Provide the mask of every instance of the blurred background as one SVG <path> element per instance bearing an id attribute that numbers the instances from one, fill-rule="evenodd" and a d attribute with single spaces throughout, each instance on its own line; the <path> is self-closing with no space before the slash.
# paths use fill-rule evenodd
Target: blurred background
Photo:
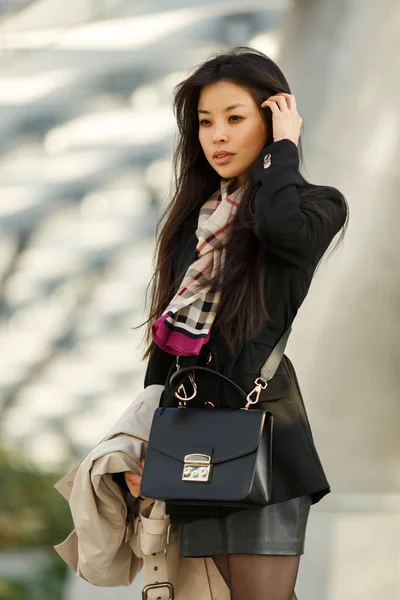
<path id="1" fill-rule="evenodd" d="M 400 135 L 400 0 L 170 0 L 0 0 L 0 415 L 0 598 L 7 600 L 140 599 L 141 575 L 131 588 L 100 589 L 87 584 L 66 567 L 53 549 L 73 529 L 67 504 L 51 486 L 96 444 L 143 386 L 145 362 L 141 362 L 143 329 L 131 330 L 145 319 L 145 290 L 151 276 L 156 222 L 170 194 L 175 127 L 171 106 L 172 88 L 211 53 L 241 44 L 258 48 L 278 62 L 288 79 L 304 122 L 304 175 L 314 183 L 334 185 L 344 193 L 350 205 L 350 222 L 344 245 L 320 266 L 304 305 L 300 308 L 286 352 L 295 364 L 319 452 L 333 492 L 312 509 L 296 589 L 299 600 L 400 600 L 400 274 L 400 215 L 398 162 Z"/>

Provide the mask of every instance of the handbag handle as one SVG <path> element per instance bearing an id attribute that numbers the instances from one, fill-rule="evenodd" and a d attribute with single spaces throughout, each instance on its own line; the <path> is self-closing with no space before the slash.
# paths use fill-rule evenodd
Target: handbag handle
<path id="1" fill-rule="evenodd" d="M 182 367 L 177 371 L 173 373 L 169 380 L 170 387 L 174 380 L 178 385 L 185 377 L 188 372 L 199 371 L 204 371 L 210 374 L 215 375 L 226 381 L 228 383 L 235 388 L 238 393 L 246 400 L 246 393 L 235 383 L 230 379 L 218 372 L 202 366 L 192 366 L 188 367 Z"/>
<path id="2" fill-rule="evenodd" d="M 280 338 L 265 362 L 261 367 L 260 378 L 262 380 L 262 384 L 266 384 L 274 375 L 282 359 L 291 330 L 290 326 Z M 205 371 L 211 374 L 216 375 L 232 385 L 247 401 L 249 396 L 236 384 L 230 379 L 218 372 L 202 366 L 190 366 L 188 367 L 182 367 L 171 376 L 169 380 L 169 387 L 174 381 L 180 383 L 184 378 L 188 372 L 192 372 L 196 370 L 201 371 Z"/>

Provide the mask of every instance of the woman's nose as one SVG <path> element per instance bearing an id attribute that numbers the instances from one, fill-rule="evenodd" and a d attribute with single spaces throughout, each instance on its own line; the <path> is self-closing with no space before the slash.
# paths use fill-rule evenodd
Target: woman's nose
<path id="1" fill-rule="evenodd" d="M 226 140 L 226 134 L 223 132 L 219 132 L 217 130 L 213 136 L 213 141 L 216 142 L 222 141 Z"/>

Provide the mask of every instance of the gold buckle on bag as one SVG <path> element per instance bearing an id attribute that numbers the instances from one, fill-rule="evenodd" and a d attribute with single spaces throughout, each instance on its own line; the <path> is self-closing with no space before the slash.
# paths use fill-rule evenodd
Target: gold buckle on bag
<path id="1" fill-rule="evenodd" d="M 173 585 L 169 582 L 160 582 L 162 583 L 150 584 L 147 585 L 143 588 L 142 593 L 142 600 L 148 600 L 148 592 L 153 589 L 156 589 L 167 588 L 169 592 L 169 599 L 167 600 L 174 600 L 174 589 Z"/>
<path id="2" fill-rule="evenodd" d="M 255 404 L 259 401 L 259 397 L 262 389 L 263 390 L 267 388 L 268 382 L 263 379 L 264 378 L 258 377 L 254 380 L 255 386 L 253 389 L 246 397 L 247 402 L 245 407 L 241 407 L 241 410 L 248 410 L 249 406 Z M 256 397 L 254 400 L 251 398 L 254 393 Z"/>
<path id="3" fill-rule="evenodd" d="M 185 481 L 204 482 L 208 482 L 210 477 L 211 469 L 211 456 L 203 454 L 189 454 L 184 456 L 184 467 L 182 475 L 182 480 Z"/>
<path id="4" fill-rule="evenodd" d="M 184 384 L 180 384 L 178 389 L 174 395 L 178 398 L 179 402 L 179 408 L 186 408 L 186 402 L 192 400 L 197 394 L 197 385 L 194 377 L 194 373 L 190 373 L 188 376 L 193 388 L 193 394 L 190 396 L 187 395 L 186 390 Z M 185 394 L 182 396 L 179 394 L 181 393 Z"/>

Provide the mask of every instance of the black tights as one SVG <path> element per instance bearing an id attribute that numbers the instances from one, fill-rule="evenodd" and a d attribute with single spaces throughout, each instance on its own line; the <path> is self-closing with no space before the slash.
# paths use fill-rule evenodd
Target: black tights
<path id="1" fill-rule="evenodd" d="M 229 588 L 232 600 L 297 600 L 294 590 L 299 565 L 300 555 L 267 555 L 245 554 L 226 554 L 213 556 L 213 560 Z"/>

